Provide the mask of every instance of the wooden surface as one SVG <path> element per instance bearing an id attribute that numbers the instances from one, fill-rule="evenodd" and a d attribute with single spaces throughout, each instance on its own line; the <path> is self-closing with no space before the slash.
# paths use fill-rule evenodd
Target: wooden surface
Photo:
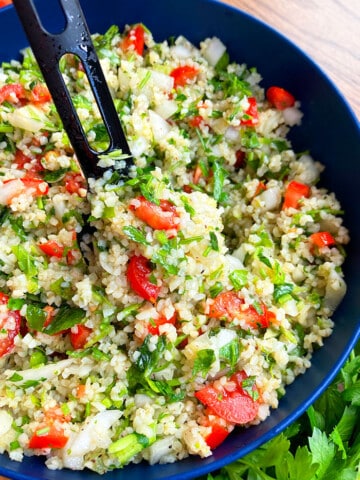
<path id="1" fill-rule="evenodd" d="M 325 71 L 345 97 L 360 120 L 360 7 L 360 0 L 223 0 L 223 1 L 257 17 L 276 29 L 286 36 L 305 52 Z M 0 480 L 8 480 L 4 477 L 0 476 Z"/>
<path id="2" fill-rule="evenodd" d="M 360 117 L 360 0 L 222 0 L 228 4 L 234 6 L 252 15 L 268 24 L 283 34 L 310 56 L 329 77 L 345 97 L 359 120 Z"/>

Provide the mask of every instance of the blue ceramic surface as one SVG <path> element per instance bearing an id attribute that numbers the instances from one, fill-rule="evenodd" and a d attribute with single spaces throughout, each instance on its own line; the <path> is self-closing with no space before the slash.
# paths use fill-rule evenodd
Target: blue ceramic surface
<path id="1" fill-rule="evenodd" d="M 132 0 L 127 2 L 118 0 L 82 0 L 82 5 L 91 31 L 103 33 L 111 24 L 117 23 L 121 27 L 128 23 L 143 22 L 153 33 L 156 40 L 161 41 L 172 35 L 183 34 L 195 43 L 208 36 L 219 36 L 228 47 L 228 51 L 234 60 L 256 66 L 264 79 L 262 84 L 265 88 L 274 84 L 279 84 L 288 89 L 301 101 L 304 116 L 302 126 L 293 128 L 290 137 L 296 152 L 309 149 L 314 158 L 325 165 L 326 169 L 322 176 L 322 183 L 335 192 L 345 211 L 344 222 L 350 229 L 352 239 L 347 249 L 348 257 L 344 267 L 348 289 L 348 293 L 333 317 L 336 324 L 333 335 L 325 341 L 325 346 L 316 352 L 313 358 L 313 366 L 290 386 L 278 409 L 262 424 L 245 430 L 237 430 L 208 459 L 190 458 L 174 464 L 150 466 L 144 464 L 127 466 L 123 469 L 100 476 L 92 472 L 50 471 L 44 467 L 42 458 L 26 458 L 23 463 L 11 462 L 6 455 L 0 455 L 0 474 L 14 479 L 25 480 L 35 479 L 44 480 L 144 480 L 183 480 L 197 477 L 240 458 L 276 435 L 297 418 L 320 395 L 333 379 L 360 336 L 360 225 L 359 202 L 360 170 L 360 133 L 359 124 L 346 102 L 336 88 L 315 64 L 302 52 L 280 34 L 247 14 L 213 0 L 183 0 L 176 2 L 165 0 Z M 28 43 L 12 6 L 6 7 L 0 13 L 0 61 L 19 58 L 18 51 Z M 60 20 L 54 9 L 55 0 L 37 0 L 36 4 L 41 12 L 44 24 L 52 31 L 59 31 Z"/>

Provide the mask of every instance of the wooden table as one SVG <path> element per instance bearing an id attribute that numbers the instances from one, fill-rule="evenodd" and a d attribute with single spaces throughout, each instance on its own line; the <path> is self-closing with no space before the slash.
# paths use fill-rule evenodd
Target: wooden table
<path id="1" fill-rule="evenodd" d="M 358 0 L 223 0 L 223 1 L 257 17 L 276 29 L 286 36 L 310 56 L 325 71 L 345 97 L 360 120 L 360 98 L 358 85 L 360 81 L 360 12 Z M 0 476 L 0 480 L 8 480 L 4 477 Z"/>
<path id="2" fill-rule="evenodd" d="M 288 38 L 312 58 L 337 86 L 348 102 L 359 120 L 360 118 L 360 97 L 359 93 L 360 73 L 360 0 L 222 0 L 228 4 L 234 6 L 260 19 L 280 32 Z"/>

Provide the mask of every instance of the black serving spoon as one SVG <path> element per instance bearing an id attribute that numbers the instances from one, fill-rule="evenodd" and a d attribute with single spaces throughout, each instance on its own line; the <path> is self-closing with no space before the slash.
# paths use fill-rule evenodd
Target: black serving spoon
<path id="1" fill-rule="evenodd" d="M 119 173 L 126 178 L 133 163 L 131 153 L 102 70 L 90 34 L 85 18 L 78 0 L 59 0 L 67 22 L 62 33 L 52 34 L 45 30 L 41 22 L 33 0 L 12 0 L 25 31 L 48 88 L 85 177 L 101 177 L 105 170 L 98 165 L 100 155 L 106 155 L 116 151 L 121 151 L 123 160 Z M 100 112 L 109 137 L 109 147 L 104 152 L 97 152 L 90 147 L 84 131 L 59 68 L 60 59 L 67 53 L 75 54 L 81 61 Z"/>

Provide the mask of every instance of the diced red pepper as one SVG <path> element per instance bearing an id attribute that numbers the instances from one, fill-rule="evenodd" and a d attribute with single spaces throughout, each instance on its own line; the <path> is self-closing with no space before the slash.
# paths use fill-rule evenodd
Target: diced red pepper
<path id="1" fill-rule="evenodd" d="M 9 353 L 13 350 L 14 346 L 14 341 L 15 337 L 19 334 L 20 330 L 21 322 L 21 316 L 19 310 L 10 310 L 6 307 L 5 311 L 0 312 L 0 358 Z M 9 300 L 9 296 L 0 291 L 0 305 L 7 305 Z"/>
<path id="2" fill-rule="evenodd" d="M 283 110 L 290 107 L 294 106 L 295 102 L 295 97 L 290 93 L 286 90 L 280 87 L 272 86 L 267 90 L 266 95 L 267 100 L 278 110 Z"/>
<path id="3" fill-rule="evenodd" d="M 130 284 L 130 286 L 135 293 L 141 297 L 153 303 L 155 302 L 160 292 L 160 288 L 149 280 L 152 271 L 148 259 L 142 256 L 138 256 L 134 255 L 130 259 L 127 270 L 127 278 Z"/>
<path id="4" fill-rule="evenodd" d="M 310 197 L 311 190 L 309 186 L 305 184 L 295 181 L 291 181 L 287 186 L 285 192 L 284 201 L 281 209 L 293 208 L 298 210 L 301 206 L 301 199 Z"/>
<path id="5" fill-rule="evenodd" d="M 245 372 L 238 372 L 230 377 L 230 380 L 232 388 L 228 388 L 218 383 L 210 383 L 195 393 L 195 397 L 202 403 L 208 407 L 218 416 L 233 424 L 245 424 L 255 419 L 258 413 L 259 407 L 259 403 L 243 389 L 242 383 L 246 378 Z M 256 387 L 254 387 L 254 392 L 256 391 Z"/>
<path id="6" fill-rule="evenodd" d="M 259 121 L 258 111 L 257 106 L 257 102 L 255 97 L 249 97 L 248 100 L 249 106 L 248 108 L 245 112 L 245 117 L 244 117 L 240 120 L 241 125 L 250 126 L 255 126 Z"/>
<path id="7" fill-rule="evenodd" d="M 70 341 L 72 345 L 75 350 L 82 349 L 86 344 L 91 333 L 92 333 L 92 329 L 85 326 L 86 325 L 79 324 L 71 328 L 69 336 L 70 336 Z"/>
<path id="8" fill-rule="evenodd" d="M 310 242 L 314 245 L 319 248 L 328 247 L 332 246 L 336 244 L 336 242 L 333 236 L 332 236 L 330 232 L 326 231 L 322 231 L 314 233 L 309 237 Z"/>
<path id="9" fill-rule="evenodd" d="M 177 67 L 171 71 L 170 75 L 174 80 L 174 88 L 181 87 L 185 86 L 188 82 L 192 80 L 198 75 L 199 71 L 196 67 L 189 65 L 185 65 Z"/>
<path id="10" fill-rule="evenodd" d="M 189 123 L 190 126 L 196 128 L 200 126 L 200 125 L 203 121 L 203 117 L 199 115 L 193 116 L 195 117 L 190 118 Z"/>
<path id="11" fill-rule="evenodd" d="M 175 206 L 171 204 L 168 200 L 160 200 L 159 205 L 148 201 L 145 197 L 141 196 L 136 198 L 136 203 L 130 205 L 130 209 L 138 218 L 142 220 L 155 230 L 166 230 L 179 229 L 179 217 Z"/>
<path id="12" fill-rule="evenodd" d="M 141 24 L 137 24 L 131 28 L 121 43 L 121 47 L 125 52 L 134 51 L 139 55 L 143 55 L 144 48 L 145 42 L 145 32 L 144 28 Z"/>

